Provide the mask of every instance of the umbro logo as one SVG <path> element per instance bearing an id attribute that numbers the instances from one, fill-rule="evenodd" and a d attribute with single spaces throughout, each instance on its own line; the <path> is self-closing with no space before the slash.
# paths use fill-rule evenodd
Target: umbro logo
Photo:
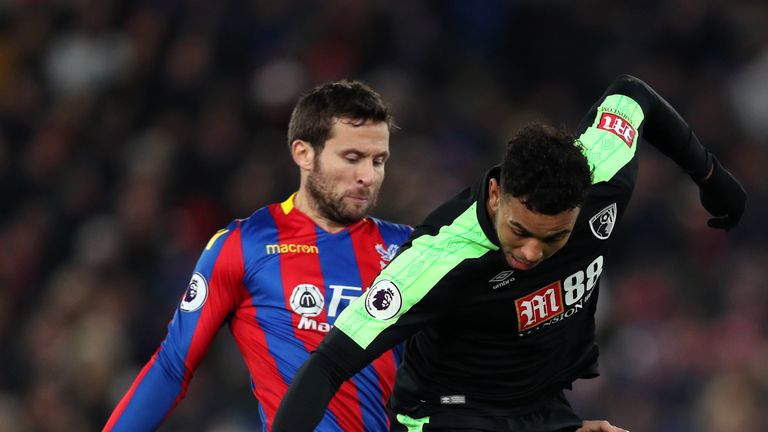
<path id="1" fill-rule="evenodd" d="M 496 283 L 492 287 L 494 290 L 507 285 L 508 284 L 515 281 L 515 278 L 511 276 L 514 274 L 514 270 L 506 270 L 501 272 L 488 281 L 491 283 Z"/>
<path id="2" fill-rule="evenodd" d="M 451 395 L 447 396 L 440 396 L 440 403 L 444 405 L 465 404 L 466 404 L 466 396 L 464 395 Z"/>

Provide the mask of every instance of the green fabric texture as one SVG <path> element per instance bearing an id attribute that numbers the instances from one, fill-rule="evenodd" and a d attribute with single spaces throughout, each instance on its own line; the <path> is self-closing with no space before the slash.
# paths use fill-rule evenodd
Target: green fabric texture
<path id="1" fill-rule="evenodd" d="M 364 349 L 381 333 L 393 324 L 415 304 L 419 302 L 444 276 L 466 259 L 478 258 L 491 250 L 498 250 L 498 246 L 494 245 L 485 235 L 477 219 L 476 203 L 474 203 L 449 225 L 443 226 L 436 236 L 423 235 L 414 240 L 411 246 L 395 258 L 378 276 L 371 287 L 375 287 L 377 282 L 384 280 L 392 281 L 398 289 L 402 300 L 400 310 L 392 318 L 385 320 L 375 318 L 366 311 L 366 296 L 362 296 L 350 304 L 339 316 L 335 322 L 335 327 L 342 331 Z"/>
<path id="2" fill-rule="evenodd" d="M 584 153 L 594 171 L 593 184 L 609 180 L 634 157 L 637 147 L 637 132 L 644 119 L 644 114 L 640 105 L 629 96 L 615 94 L 607 96 L 603 102 L 598 108 L 594 123 L 577 140 L 584 148 Z M 635 129 L 631 137 L 623 133 L 627 129 L 620 127 L 627 122 Z M 628 144 L 623 138 L 631 138 Z M 620 121 L 616 122 L 616 117 L 620 117 Z"/>
<path id="3" fill-rule="evenodd" d="M 429 423 L 429 417 L 427 417 L 416 419 L 410 417 L 399 413 L 396 417 L 399 423 L 407 427 L 408 432 L 422 432 L 424 424 Z"/>

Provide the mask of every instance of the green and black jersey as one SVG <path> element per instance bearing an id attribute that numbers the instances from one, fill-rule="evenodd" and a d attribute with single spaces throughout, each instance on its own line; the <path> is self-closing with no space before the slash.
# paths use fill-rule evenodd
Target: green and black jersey
<path id="1" fill-rule="evenodd" d="M 637 150 L 647 140 L 691 173 L 706 172 L 709 155 L 676 112 L 645 83 L 627 75 L 617 79 L 586 115 L 579 128 L 579 138 L 594 174 L 593 184 L 567 244 L 548 259 L 529 271 L 515 271 L 507 265 L 486 207 L 489 179 L 500 175 L 498 166 L 487 171 L 477 184 L 457 195 L 432 213 L 377 278 L 365 296 L 348 306 L 335 322 L 335 326 L 301 372 L 282 404 L 274 430 L 311 430 L 309 423 L 300 423 L 299 417 L 313 415 L 318 406 L 322 415 L 322 400 L 350 376 L 397 343 L 406 341 L 405 357 L 397 372 L 390 408 L 411 418 L 423 418 L 444 411 L 461 411 L 474 415 L 515 415 L 554 397 L 577 378 L 596 376 L 598 351 L 595 342 L 595 314 L 601 275 L 610 261 L 608 247 L 630 199 L 638 169 Z"/>

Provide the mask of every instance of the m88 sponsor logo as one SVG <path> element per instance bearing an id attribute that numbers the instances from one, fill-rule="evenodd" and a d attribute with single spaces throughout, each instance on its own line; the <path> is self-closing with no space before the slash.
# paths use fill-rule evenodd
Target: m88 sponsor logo
<path id="1" fill-rule="evenodd" d="M 570 317 L 577 313 L 589 301 L 603 269 L 603 256 L 599 255 L 585 269 L 575 272 L 562 280 L 551 283 L 532 293 L 517 299 L 515 303 L 517 313 L 519 337 L 525 336 Z"/>

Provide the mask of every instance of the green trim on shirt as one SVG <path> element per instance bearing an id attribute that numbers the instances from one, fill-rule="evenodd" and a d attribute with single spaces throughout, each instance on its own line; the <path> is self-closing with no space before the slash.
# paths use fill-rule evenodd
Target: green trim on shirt
<path id="1" fill-rule="evenodd" d="M 478 222 L 476 201 L 449 225 L 443 226 L 436 236 L 423 235 L 413 240 L 411 247 L 405 250 L 399 255 L 381 272 L 365 295 L 352 302 L 339 316 L 333 325 L 343 332 L 364 349 L 380 334 L 395 323 L 434 288 L 442 278 L 466 259 L 478 258 L 490 251 L 495 251 L 499 248 L 487 238 Z M 392 290 L 392 283 L 396 292 L 388 308 L 381 311 L 372 309 L 373 295 L 383 289 Z"/>

